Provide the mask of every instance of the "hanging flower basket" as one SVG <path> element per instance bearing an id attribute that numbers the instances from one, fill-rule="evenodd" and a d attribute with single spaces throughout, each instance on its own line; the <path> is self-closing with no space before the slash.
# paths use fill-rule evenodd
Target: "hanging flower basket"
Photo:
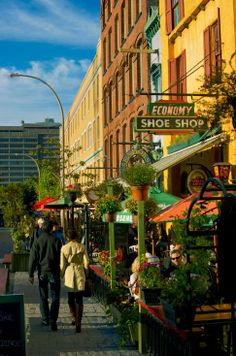
<path id="1" fill-rule="evenodd" d="M 132 194 L 134 200 L 139 201 L 144 201 L 148 199 L 148 195 L 149 185 L 145 185 L 147 186 L 131 186 L 131 190 Z"/>
<path id="2" fill-rule="evenodd" d="M 105 222 L 115 222 L 116 220 L 116 213 L 104 213 L 104 218 Z"/>

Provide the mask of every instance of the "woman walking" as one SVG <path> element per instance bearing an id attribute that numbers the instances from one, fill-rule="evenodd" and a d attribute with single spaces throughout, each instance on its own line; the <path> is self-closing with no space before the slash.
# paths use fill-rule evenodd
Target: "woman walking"
<path id="1" fill-rule="evenodd" d="M 61 257 L 60 262 L 61 278 L 65 277 L 64 284 L 68 292 L 68 303 L 70 311 L 72 318 L 72 325 L 76 325 L 76 332 L 81 333 L 81 322 L 83 314 L 83 294 L 85 287 L 86 274 L 88 276 L 88 269 L 89 261 L 86 249 L 84 245 L 78 241 L 78 233 L 74 230 L 68 230 L 66 234 L 68 241 L 61 249 Z"/>

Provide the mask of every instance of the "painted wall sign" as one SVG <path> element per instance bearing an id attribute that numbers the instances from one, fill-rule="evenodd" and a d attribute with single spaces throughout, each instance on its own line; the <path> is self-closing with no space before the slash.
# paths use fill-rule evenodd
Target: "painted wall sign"
<path id="1" fill-rule="evenodd" d="M 182 133 L 187 133 L 202 129 L 206 129 L 208 128 L 207 124 L 207 120 L 205 118 L 190 116 L 192 117 L 166 117 L 144 116 L 139 116 L 135 118 L 135 131 L 154 131 L 161 134 L 170 134 L 170 130 L 177 133 L 177 134 Z"/>
<path id="2" fill-rule="evenodd" d="M 200 192 L 201 189 L 203 185 L 207 179 L 208 178 L 207 175 L 204 170 L 200 169 L 195 169 L 197 170 L 192 170 L 189 174 L 187 180 L 187 186 L 190 193 Z"/>
<path id="3" fill-rule="evenodd" d="M 153 103 L 149 103 L 147 107 L 147 111 L 149 115 L 154 115 L 160 117 L 190 117 L 194 116 L 194 103 L 174 102 L 166 101 L 162 100 L 164 101 L 160 101 Z"/>

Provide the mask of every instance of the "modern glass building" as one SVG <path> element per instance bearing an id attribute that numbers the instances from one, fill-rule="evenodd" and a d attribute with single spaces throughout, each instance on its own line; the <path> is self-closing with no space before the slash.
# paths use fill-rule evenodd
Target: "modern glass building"
<path id="1" fill-rule="evenodd" d="M 39 160 L 48 157 L 55 160 L 55 150 L 58 146 L 59 140 L 59 129 L 61 125 L 60 123 L 55 123 L 53 118 L 45 118 L 44 122 L 34 123 L 26 123 L 22 121 L 20 126 L 0 126 L 0 184 L 8 184 L 12 182 L 21 182 L 28 178 L 38 175 L 38 168 L 36 160 Z"/>

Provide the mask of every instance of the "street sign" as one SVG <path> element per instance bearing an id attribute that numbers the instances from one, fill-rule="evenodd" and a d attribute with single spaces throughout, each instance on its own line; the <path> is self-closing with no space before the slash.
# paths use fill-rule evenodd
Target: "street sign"
<path id="1" fill-rule="evenodd" d="M 193 116 L 184 117 L 180 116 L 171 117 L 159 116 L 139 116 L 135 118 L 135 131 L 146 131 L 150 132 L 155 131 L 155 133 L 164 134 L 174 134 L 189 133 L 193 132 L 197 130 L 204 130 L 208 128 L 206 119 L 201 117 Z"/>

